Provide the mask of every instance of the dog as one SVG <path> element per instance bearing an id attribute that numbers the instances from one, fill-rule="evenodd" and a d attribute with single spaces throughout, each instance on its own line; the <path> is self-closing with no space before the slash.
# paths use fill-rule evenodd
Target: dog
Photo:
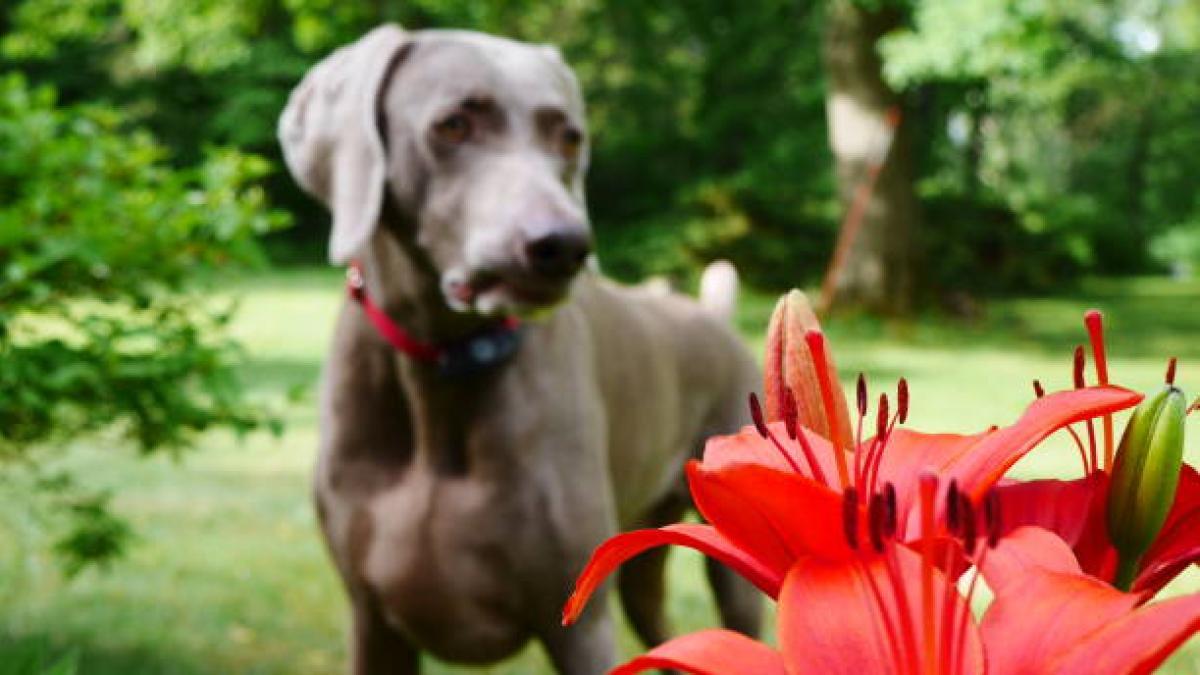
<path id="1" fill-rule="evenodd" d="M 385 24 L 323 59 L 296 86 L 280 118 L 279 135 L 287 166 L 298 183 L 331 211 L 330 262 L 352 266 L 350 292 L 339 317 L 321 388 L 320 450 L 313 481 L 318 520 L 352 606 L 351 671 L 360 675 L 417 674 L 422 651 L 451 662 L 482 664 L 504 659 L 536 637 L 560 674 L 591 675 L 608 671 L 618 659 L 605 602 L 595 602 L 577 625 L 563 629 L 559 616 L 573 581 L 595 547 L 617 531 L 678 521 L 690 504 L 681 471 L 709 435 L 733 431 L 748 421 L 744 397 L 759 383 L 756 365 L 727 323 L 737 276 L 729 266 L 715 266 L 706 277 L 705 305 L 678 295 L 609 283 L 596 272 L 583 191 L 590 148 L 583 100 L 576 77 L 555 48 L 464 31 L 411 31 Z M 622 569 L 617 584 L 624 609 L 640 638 L 651 646 L 667 638 L 663 609 L 664 550 L 641 555 Z M 707 572 L 726 626 L 754 635 L 762 614 L 757 591 L 719 564 L 709 564 Z"/>

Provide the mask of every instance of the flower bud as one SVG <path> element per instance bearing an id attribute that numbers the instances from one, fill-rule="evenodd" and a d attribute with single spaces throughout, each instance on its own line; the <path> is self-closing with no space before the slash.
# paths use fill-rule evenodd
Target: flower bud
<path id="1" fill-rule="evenodd" d="M 1120 556 L 1116 582 L 1117 588 L 1128 589 L 1136 576 L 1139 562 L 1159 533 L 1173 504 L 1181 470 L 1187 405 L 1184 393 L 1170 384 L 1157 394 L 1143 401 L 1131 416 L 1117 451 L 1108 502 L 1108 528 L 1110 537 Z"/>
<path id="2" fill-rule="evenodd" d="M 785 390 L 790 390 L 795 402 L 799 423 L 844 448 L 851 448 L 849 413 L 846 400 L 840 386 L 836 380 L 836 367 L 827 346 L 823 346 L 821 356 L 833 381 L 826 384 L 834 394 L 832 411 L 825 410 L 816 358 L 806 340 L 806 334 L 812 331 L 820 331 L 820 324 L 806 296 L 798 290 L 793 290 L 778 300 L 768 327 L 764 365 L 764 412 L 769 423 L 783 418 L 786 399 Z M 830 438 L 835 432 L 835 426 L 838 439 Z"/>

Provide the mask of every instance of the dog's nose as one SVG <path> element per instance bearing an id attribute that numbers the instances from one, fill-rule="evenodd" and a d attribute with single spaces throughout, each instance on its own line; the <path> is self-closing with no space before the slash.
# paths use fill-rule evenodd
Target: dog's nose
<path id="1" fill-rule="evenodd" d="M 539 237 L 528 242 L 525 247 L 526 258 L 531 271 L 542 276 L 556 278 L 568 277 L 576 273 L 581 267 L 591 251 L 591 239 L 587 232 L 556 231 Z"/>

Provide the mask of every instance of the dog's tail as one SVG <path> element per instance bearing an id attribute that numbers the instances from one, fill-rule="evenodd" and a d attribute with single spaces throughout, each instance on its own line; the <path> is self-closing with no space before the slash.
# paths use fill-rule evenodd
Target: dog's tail
<path id="1" fill-rule="evenodd" d="M 732 322 L 736 307 L 739 281 L 737 271 L 733 264 L 726 260 L 717 260 L 707 266 L 701 277 L 699 298 L 702 305 L 716 316 L 727 322 Z"/>

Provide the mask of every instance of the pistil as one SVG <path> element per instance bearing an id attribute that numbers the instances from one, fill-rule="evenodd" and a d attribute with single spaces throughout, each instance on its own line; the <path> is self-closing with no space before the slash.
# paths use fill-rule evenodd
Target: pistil
<path id="1" fill-rule="evenodd" d="M 825 415 L 830 433 L 830 441 L 834 449 L 834 455 L 841 487 L 844 489 L 850 485 L 850 477 L 845 454 L 848 449 L 840 447 L 838 440 L 843 433 L 835 405 L 835 384 L 829 365 L 824 336 L 819 330 L 810 330 L 805 333 L 805 339 L 812 355 L 820 390 Z"/>

